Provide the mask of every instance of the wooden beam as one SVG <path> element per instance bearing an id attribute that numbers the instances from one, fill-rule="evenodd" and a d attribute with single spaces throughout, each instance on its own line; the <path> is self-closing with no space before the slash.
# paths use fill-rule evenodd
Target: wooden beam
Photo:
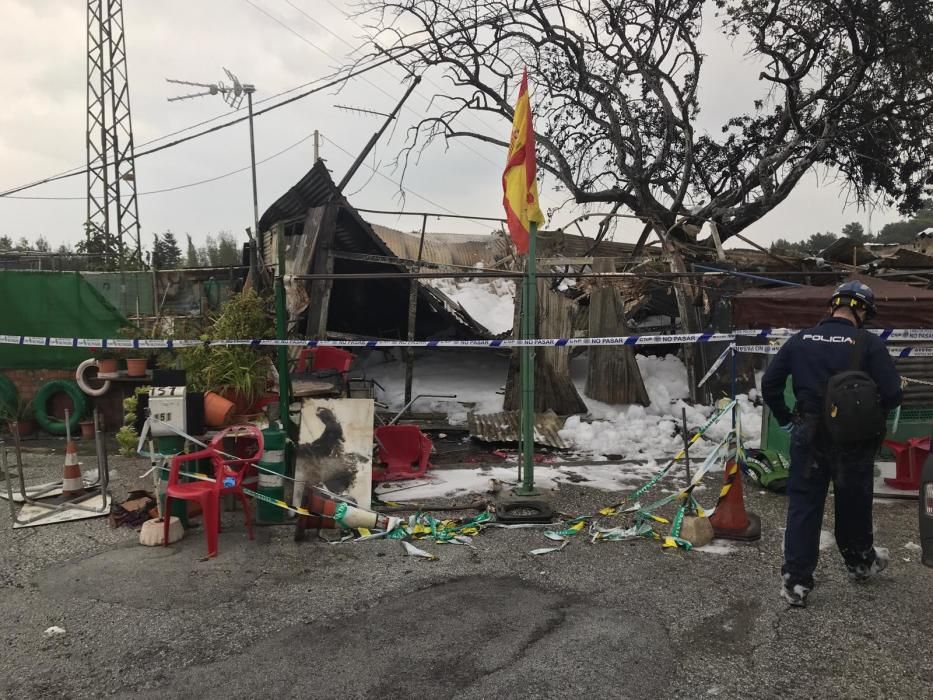
<path id="1" fill-rule="evenodd" d="M 415 340 L 417 319 L 417 307 L 419 286 L 420 282 L 416 279 L 410 280 L 407 326 L 407 340 L 411 341 Z M 407 404 L 412 400 L 413 392 L 413 374 L 415 354 L 414 348 L 409 347 L 406 352 L 405 403 Z M 422 217 L 422 225 L 416 264 L 412 271 L 420 273 L 426 231 L 427 215 Z"/>
<path id="2" fill-rule="evenodd" d="M 334 262 L 333 248 L 336 231 L 337 207 L 333 202 L 323 206 L 312 208 L 306 217 L 302 235 L 311 237 L 312 251 L 309 266 L 312 274 L 333 274 Z M 307 338 L 320 339 L 325 338 L 328 319 L 328 309 L 333 280 L 313 280 L 309 286 L 309 306 L 307 318 L 306 332 Z"/>
<path id="3" fill-rule="evenodd" d="M 725 261 L 726 257 L 719 234 L 718 227 L 715 221 L 709 221 L 711 234 L 717 253 L 717 256 L 720 261 Z"/>
<path id="4" fill-rule="evenodd" d="M 650 401 L 634 355 L 633 348 L 622 346 L 595 346 L 588 350 L 588 364 L 585 394 L 593 399 L 613 405 L 634 404 L 649 405 Z M 594 281 L 590 294 L 588 328 L 588 337 L 615 337 L 628 335 L 630 330 L 625 318 L 623 300 L 619 292 L 612 284 L 605 281 Z M 594 263 L 593 272 L 615 272 L 615 259 L 601 258 Z"/>

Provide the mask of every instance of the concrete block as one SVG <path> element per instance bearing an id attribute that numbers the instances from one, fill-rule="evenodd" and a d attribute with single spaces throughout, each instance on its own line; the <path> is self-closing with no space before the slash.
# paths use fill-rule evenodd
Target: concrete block
<path id="1" fill-rule="evenodd" d="M 694 547 L 700 547 L 710 543 L 714 538 L 714 533 L 712 525 L 707 517 L 686 516 L 683 521 L 680 537 L 685 540 L 689 541 Z"/>

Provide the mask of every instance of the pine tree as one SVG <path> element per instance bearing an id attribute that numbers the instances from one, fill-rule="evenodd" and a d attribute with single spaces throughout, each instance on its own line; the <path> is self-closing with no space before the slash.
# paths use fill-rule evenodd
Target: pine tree
<path id="1" fill-rule="evenodd" d="M 200 263 L 198 252 L 194 245 L 190 234 L 186 234 L 187 240 L 186 266 L 190 268 L 199 267 Z"/>
<path id="2" fill-rule="evenodd" d="M 169 229 L 164 235 L 162 241 L 163 248 L 162 252 L 163 258 L 163 265 L 164 269 L 176 269 L 181 263 L 182 254 L 177 242 L 175 235 Z"/>
<path id="3" fill-rule="evenodd" d="M 205 246 L 200 249 L 200 256 L 202 264 L 214 267 L 225 267 L 239 265 L 241 261 L 240 251 L 236 240 L 230 232 L 222 231 L 215 237 L 208 234 Z"/>
<path id="4" fill-rule="evenodd" d="M 158 234 L 154 234 L 153 252 L 152 261 L 156 269 L 174 269 L 178 267 L 181 261 L 181 252 L 174 235 L 169 229 L 160 238 Z"/>

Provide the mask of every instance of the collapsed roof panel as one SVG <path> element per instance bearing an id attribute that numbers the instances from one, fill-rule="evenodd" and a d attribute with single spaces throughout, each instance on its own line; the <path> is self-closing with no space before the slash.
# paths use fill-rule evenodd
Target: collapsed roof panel
<path id="1" fill-rule="evenodd" d="M 284 224 L 286 237 L 293 240 L 298 236 L 313 237 L 310 254 L 302 256 L 301 269 L 286 263 L 287 272 L 300 275 L 316 267 L 315 259 L 318 254 L 332 254 L 333 273 L 372 274 L 406 270 L 406 266 L 338 190 L 322 161 L 318 163 L 266 211 L 260 221 L 260 228 L 263 232 L 263 256 L 266 261 L 275 261 L 273 226 Z M 327 312 L 327 327 L 329 331 L 373 337 L 402 338 L 407 332 L 410 279 L 362 279 L 333 280 Z M 491 333 L 439 290 L 415 281 L 417 289 L 416 337 L 420 339 L 461 338 L 490 338 Z M 323 230 L 304 226 L 314 212 Z M 336 217 L 323 217 L 319 211 L 326 206 L 336 207 Z M 308 247 L 294 245 L 290 240 L 286 250 L 287 256 Z M 366 260 L 360 256 L 374 256 Z"/>

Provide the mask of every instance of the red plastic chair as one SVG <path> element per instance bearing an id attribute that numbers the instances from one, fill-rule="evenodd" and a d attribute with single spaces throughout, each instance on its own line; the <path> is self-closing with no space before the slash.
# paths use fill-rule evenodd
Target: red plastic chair
<path id="1" fill-rule="evenodd" d="M 250 424 L 245 424 L 227 427 L 215 436 L 210 443 L 210 447 L 218 452 L 221 460 L 222 471 L 220 495 L 234 495 L 243 506 L 249 538 L 253 539 L 249 501 L 242 489 L 244 480 L 254 471 L 253 467 L 262 457 L 264 449 L 263 434 L 257 426 Z M 225 452 L 223 445 L 224 440 L 230 438 L 237 440 L 245 439 L 254 441 L 255 445 L 248 445 L 231 454 Z"/>
<path id="2" fill-rule="evenodd" d="M 170 513 L 171 499 L 197 501 L 201 506 L 208 547 L 208 557 L 216 557 L 218 549 L 218 534 L 220 530 L 220 499 L 222 495 L 234 495 L 242 503 L 249 539 L 253 539 L 249 502 L 242 488 L 243 481 L 250 467 L 263 456 L 263 434 L 255 425 L 229 426 L 213 438 L 209 447 L 194 453 L 177 455 L 172 459 L 166 492 L 164 513 Z M 209 459 L 213 469 L 212 480 L 200 479 L 190 482 L 178 482 L 182 464 L 201 459 Z M 256 447 L 244 456 L 223 454 L 223 440 L 228 437 L 247 437 L 256 441 Z M 164 518 L 164 547 L 168 544 L 169 518 Z M 227 435 L 233 431 L 237 431 L 246 435 Z"/>
<path id="3" fill-rule="evenodd" d="M 163 546 L 168 546 L 170 519 L 167 514 L 171 513 L 171 501 L 175 499 L 198 502 L 202 508 L 204 527 L 207 539 L 208 557 L 216 557 L 219 526 L 219 513 L 220 491 L 223 474 L 223 464 L 218 452 L 210 447 L 197 452 L 186 454 L 179 454 L 172 458 L 165 496 L 163 536 Z M 179 473 L 183 464 L 194 462 L 202 459 L 209 459 L 213 469 L 212 480 L 197 480 L 185 483 L 179 482 Z"/>
<path id="4" fill-rule="evenodd" d="M 414 425 L 389 425 L 376 427 L 374 433 L 378 448 L 378 458 L 385 466 L 373 467 L 373 481 L 377 482 L 417 478 L 422 477 L 431 466 L 429 460 L 433 447 L 433 442 Z"/>
<path id="5" fill-rule="evenodd" d="M 307 363 L 308 356 L 312 358 L 310 372 L 321 372 L 329 370 L 336 371 L 345 380 L 355 356 L 351 353 L 337 347 L 323 346 L 321 347 L 304 349 L 299 353 L 297 372 L 302 373 L 308 372 Z"/>
<path id="6" fill-rule="evenodd" d="M 921 472 L 927 457 L 931 451 L 931 439 L 927 437 L 921 438 L 913 437 L 904 442 L 899 442 L 891 440 L 884 440 L 883 444 L 890 449 L 895 456 L 896 474 L 893 478 L 887 477 L 883 480 L 890 488 L 915 491 L 920 488 Z"/>

